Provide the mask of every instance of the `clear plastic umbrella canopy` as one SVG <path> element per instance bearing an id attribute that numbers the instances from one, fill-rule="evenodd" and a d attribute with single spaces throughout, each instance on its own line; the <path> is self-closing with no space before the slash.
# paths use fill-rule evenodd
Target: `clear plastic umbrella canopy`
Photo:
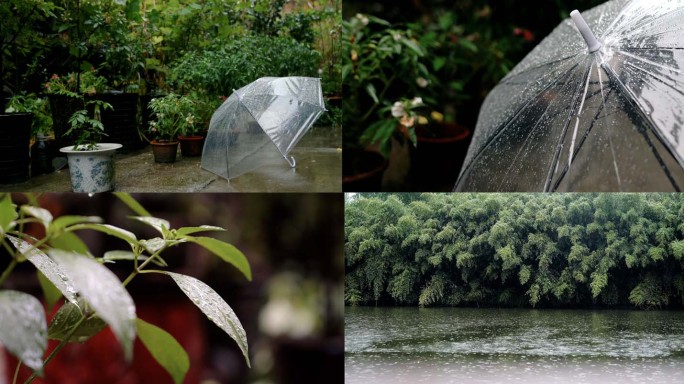
<path id="1" fill-rule="evenodd" d="M 580 14 L 575 12 L 549 35 L 491 91 L 481 109 L 475 133 L 455 189 L 461 191 L 677 191 L 684 187 L 684 50 L 684 0 L 613 0 Z"/>
<path id="2" fill-rule="evenodd" d="M 201 163 L 201 167 L 227 179 L 233 178 L 250 171 L 266 163 L 272 163 L 274 158 L 289 162 L 291 167 L 295 167 L 295 159 L 289 154 L 312 125 L 325 110 L 320 82 L 319 78 L 299 77 L 265 77 L 257 80 L 235 91 L 213 114 L 204 147 Z"/>

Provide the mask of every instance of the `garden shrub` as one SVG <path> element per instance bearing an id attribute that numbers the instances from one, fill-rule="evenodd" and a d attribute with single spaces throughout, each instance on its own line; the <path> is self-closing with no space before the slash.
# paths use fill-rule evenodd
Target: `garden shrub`
<path id="1" fill-rule="evenodd" d="M 233 89 L 237 89 L 261 77 L 270 76 L 278 77 L 285 76 L 317 76 L 320 54 L 303 44 L 289 38 L 268 36 L 247 35 L 227 41 L 220 41 L 200 51 L 187 53 L 172 66 L 170 73 L 170 80 L 181 90 L 203 88 L 212 95 L 229 95 Z"/>

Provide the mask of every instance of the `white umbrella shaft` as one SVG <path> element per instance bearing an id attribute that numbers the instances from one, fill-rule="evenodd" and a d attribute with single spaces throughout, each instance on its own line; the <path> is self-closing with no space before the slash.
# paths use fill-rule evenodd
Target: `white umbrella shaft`
<path id="1" fill-rule="evenodd" d="M 597 51 L 602 45 L 597 39 L 578 10 L 573 10 L 570 14 L 571 17 L 576 26 L 587 44 L 590 53 Z"/>

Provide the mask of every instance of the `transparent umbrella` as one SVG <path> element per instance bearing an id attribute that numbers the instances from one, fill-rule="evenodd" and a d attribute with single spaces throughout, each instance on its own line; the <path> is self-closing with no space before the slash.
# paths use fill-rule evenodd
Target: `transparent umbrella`
<path id="1" fill-rule="evenodd" d="M 613 0 L 581 14 L 575 11 L 548 36 L 495 87 L 485 100 L 463 168 L 454 189 L 460 191 L 678 191 L 684 184 L 684 140 L 682 129 L 684 119 L 684 0 Z"/>
<path id="2" fill-rule="evenodd" d="M 201 163 L 201 167 L 227 179 L 234 178 L 274 159 L 285 158 L 292 168 L 296 166 L 295 159 L 288 154 L 325 110 L 320 82 L 319 78 L 299 77 L 263 77 L 235 91 L 213 114 L 204 147 Z"/>

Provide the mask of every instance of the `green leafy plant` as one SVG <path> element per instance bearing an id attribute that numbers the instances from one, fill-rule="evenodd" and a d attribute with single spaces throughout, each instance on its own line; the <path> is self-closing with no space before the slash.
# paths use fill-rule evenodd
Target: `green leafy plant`
<path id="1" fill-rule="evenodd" d="M 53 18 L 58 7 L 53 1 L 37 0 L 7 0 L 0 2 L 0 19 L 2 23 L 0 30 L 0 88 L 3 97 L 0 97 L 0 112 L 5 110 L 4 90 L 8 88 L 17 94 L 23 87 L 26 79 L 23 75 L 33 72 L 33 66 L 35 58 L 40 58 L 45 50 L 46 42 L 46 34 L 42 33 L 36 26 L 47 20 Z"/>
<path id="2" fill-rule="evenodd" d="M 46 93 L 51 94 L 63 95 L 75 98 L 81 97 L 83 94 L 92 95 L 104 92 L 107 88 L 107 82 L 106 78 L 99 76 L 95 70 L 89 70 L 78 73 L 71 73 L 61 77 L 55 74 L 52 75 L 48 82 L 45 83 L 45 87 Z"/>
<path id="3" fill-rule="evenodd" d="M 353 305 L 475 306 L 552 307 L 597 307 L 680 308 L 684 302 L 684 198 L 678 194 L 638 194 L 616 193 L 582 194 L 494 194 L 359 194 L 347 200 L 345 210 L 345 278 L 346 304 Z"/>
<path id="4" fill-rule="evenodd" d="M 389 154 L 390 139 L 399 126 L 395 118 L 389 112 L 398 99 L 419 96 L 419 89 L 428 86 L 429 71 L 421 61 L 427 52 L 420 45 L 410 29 L 394 26 L 386 21 L 376 17 L 360 14 L 343 22 L 342 37 L 342 78 L 345 97 L 343 104 L 345 121 L 346 145 L 360 145 L 378 144 L 383 154 Z"/>
<path id="5" fill-rule="evenodd" d="M 155 115 L 155 120 L 151 121 L 148 134 L 156 140 L 161 140 L 174 141 L 179 132 L 187 133 L 194 132 L 196 124 L 198 126 L 198 120 L 195 114 L 195 100 L 189 96 L 180 95 L 172 93 L 163 97 L 155 98 L 150 101 L 149 106 Z"/>
<path id="6" fill-rule="evenodd" d="M 38 135 L 48 135 L 52 129 L 52 117 L 49 108 L 49 104 L 45 98 L 38 97 L 34 94 L 20 94 L 12 97 L 9 101 L 5 110 L 8 113 L 34 113 L 31 129 L 31 136 L 35 137 Z"/>
<path id="7" fill-rule="evenodd" d="M 90 100 L 85 103 L 85 108 L 77 111 L 73 113 L 68 122 L 70 128 L 64 134 L 64 136 L 71 137 L 75 137 L 74 150 L 92 150 L 97 147 L 97 143 L 101 142 L 102 136 L 105 135 L 104 131 L 104 127 L 101 121 L 101 110 L 114 109 L 109 103 L 99 100 Z"/>
<path id="8" fill-rule="evenodd" d="M 233 90 L 244 86 L 261 77 L 270 76 L 316 76 L 320 54 L 305 45 L 290 38 L 254 35 L 249 34 L 244 36 L 217 42 L 211 46 L 197 52 L 191 52 L 186 54 L 171 66 L 169 82 L 182 92 L 187 92 L 193 89 L 204 89 L 212 96 L 230 95 Z"/>
<path id="9" fill-rule="evenodd" d="M 174 281 L 185 295 L 213 322 L 231 337 L 239 346 L 249 367 L 248 347 L 245 331 L 230 306 L 209 286 L 194 277 L 159 269 L 168 266 L 163 254 L 167 249 L 187 243 L 196 243 L 239 270 L 250 281 L 251 271 L 246 257 L 234 246 L 214 238 L 195 235 L 202 232 L 225 230 L 214 226 L 171 228 L 170 223 L 164 219 L 153 217 L 129 195 L 117 194 L 137 215 L 130 218 L 154 228 L 159 236 L 149 239 L 140 239 L 132 232 L 104 223 L 100 217 L 70 216 L 53 217 L 49 211 L 38 206 L 35 197 L 30 197 L 33 203 L 20 206 L 14 204 L 9 194 L 0 195 L 0 243 L 12 259 L 0 277 L 0 288 L 17 265 L 27 262 L 36 267 L 39 280 L 49 306 L 54 305 L 63 295 L 65 302 L 48 325 L 42 304 L 35 297 L 19 291 L 0 289 L 0 343 L 22 363 L 35 371 L 25 383 L 30 383 L 67 343 L 85 342 L 109 324 L 120 344 L 128 361 L 133 360 L 133 343 L 137 336 L 176 383 L 182 383 L 189 368 L 189 358 L 181 345 L 163 329 L 137 318 L 135 304 L 125 287 L 134 279 L 149 274 L 164 274 Z M 85 244 L 75 233 L 82 230 L 98 231 L 125 241 L 129 247 L 124 250 L 111 250 L 99 256 L 92 255 Z M 133 263 L 132 271 L 122 283 L 107 267 L 106 263 Z M 37 238 L 25 232 L 25 226 L 30 223 L 36 223 L 44 228 L 44 237 Z M 43 362 L 48 339 L 58 340 L 59 343 Z"/>

